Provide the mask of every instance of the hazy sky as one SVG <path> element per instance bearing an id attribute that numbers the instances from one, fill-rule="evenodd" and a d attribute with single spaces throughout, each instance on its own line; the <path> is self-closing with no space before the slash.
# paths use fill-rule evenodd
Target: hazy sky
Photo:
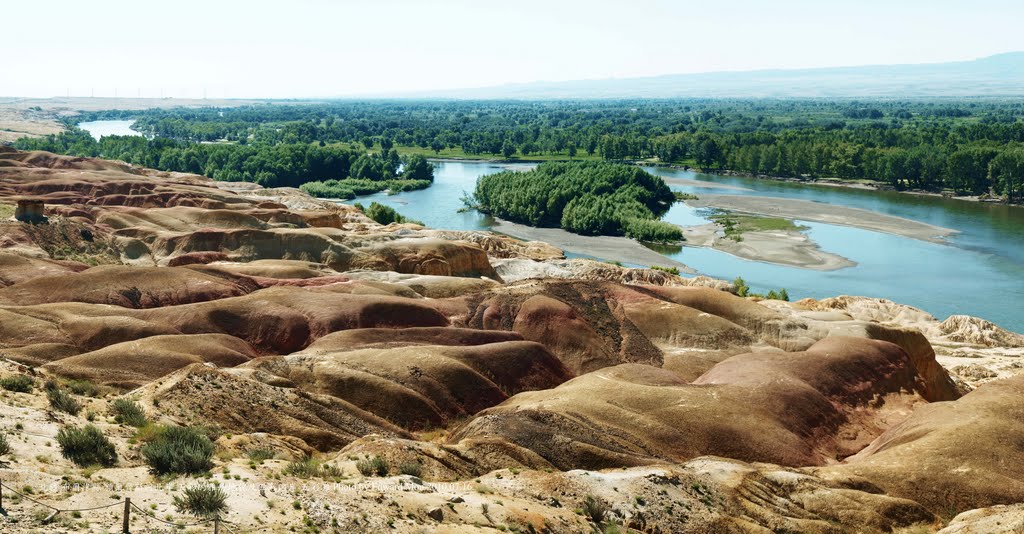
<path id="1" fill-rule="evenodd" d="M 1024 0 L 806 0 L 600 1 L 373 0 L 197 1 L 35 0 L 3 3 L 3 67 L 0 71 L 0 96 L 90 96 L 159 96 L 208 97 L 315 97 L 397 93 L 431 89 L 482 87 L 514 82 L 622 77 L 726 70 L 933 62 L 974 58 L 1024 48 Z"/>

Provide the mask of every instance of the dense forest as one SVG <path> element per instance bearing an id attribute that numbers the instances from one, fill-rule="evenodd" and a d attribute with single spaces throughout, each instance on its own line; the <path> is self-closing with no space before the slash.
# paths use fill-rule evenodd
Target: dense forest
<path id="1" fill-rule="evenodd" d="M 304 187 L 312 194 L 336 198 L 353 198 L 357 194 L 366 194 L 389 189 L 397 191 L 426 188 L 434 179 L 434 167 L 421 154 L 401 158 L 393 148 L 374 153 L 343 147 L 304 143 L 256 144 L 218 143 L 199 143 L 158 137 L 151 139 L 139 136 L 104 136 L 98 141 L 82 130 L 71 125 L 67 131 L 44 138 L 23 138 L 14 143 L 21 150 L 44 150 L 58 153 L 120 160 L 160 170 L 186 172 L 204 175 L 217 180 L 254 182 L 267 187 Z"/>
<path id="2" fill-rule="evenodd" d="M 679 227 L 658 220 L 674 202 L 675 196 L 661 178 L 652 175 L 635 166 L 600 162 L 547 162 L 528 172 L 507 171 L 478 178 L 472 201 L 477 209 L 512 221 L 539 227 L 558 227 L 582 235 L 624 235 L 644 241 L 673 242 L 683 240 Z"/>
<path id="3" fill-rule="evenodd" d="M 72 132 L 56 138 L 18 142 L 22 145 L 78 154 L 120 158 L 157 167 L 200 172 L 219 179 L 237 179 L 285 185 L 345 178 L 344 169 L 371 150 L 379 154 L 369 173 L 391 175 L 389 153 L 493 158 L 556 159 L 594 159 L 672 163 L 770 176 L 881 181 L 895 188 L 1004 196 L 1019 201 L 1024 184 L 1024 100 L 977 99 L 847 100 L 838 99 L 742 100 L 431 101 L 344 101 L 313 103 L 279 102 L 233 108 L 167 109 L 84 113 L 74 120 L 132 118 L 136 130 L 156 137 L 144 150 L 134 141 L 106 141 L 93 147 Z"/>

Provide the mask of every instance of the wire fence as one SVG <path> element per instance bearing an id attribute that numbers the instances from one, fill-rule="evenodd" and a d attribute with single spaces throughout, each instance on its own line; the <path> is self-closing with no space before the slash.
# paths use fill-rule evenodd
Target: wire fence
<path id="1" fill-rule="evenodd" d="M 4 507 L 4 500 L 5 492 L 15 495 L 20 498 L 53 511 L 54 512 L 42 521 L 49 524 L 60 513 L 79 513 L 107 509 L 120 506 L 124 508 L 122 519 L 122 534 L 130 534 L 131 513 L 133 509 L 147 521 L 152 520 L 176 529 L 180 529 L 212 524 L 213 532 L 218 532 L 222 526 L 229 533 L 236 533 L 229 523 L 219 518 L 204 519 L 191 523 L 187 523 L 165 520 L 131 502 L 130 497 L 108 504 L 99 506 L 83 508 L 61 508 L 43 502 L 0 481 L 0 515 L 8 516 L 8 512 Z"/>

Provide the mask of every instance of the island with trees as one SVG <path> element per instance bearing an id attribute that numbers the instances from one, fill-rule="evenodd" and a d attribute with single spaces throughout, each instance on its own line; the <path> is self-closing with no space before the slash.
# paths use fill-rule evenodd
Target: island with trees
<path id="1" fill-rule="evenodd" d="M 662 179 L 635 166 L 602 162 L 547 162 L 528 172 L 508 171 L 479 177 L 472 200 L 479 211 L 512 221 L 538 227 L 557 227 L 583 235 L 624 235 L 641 241 L 660 242 L 677 242 L 682 240 L 681 230 L 677 226 L 658 220 L 675 200 L 675 196 Z"/>

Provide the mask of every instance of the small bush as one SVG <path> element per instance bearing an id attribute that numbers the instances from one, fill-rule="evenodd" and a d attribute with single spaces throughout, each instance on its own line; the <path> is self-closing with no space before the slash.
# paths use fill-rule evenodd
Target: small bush
<path id="1" fill-rule="evenodd" d="M 194 474 L 207 472 L 212 466 L 212 458 L 214 450 L 214 445 L 206 435 L 194 428 L 171 426 L 157 428 L 153 440 L 142 447 L 141 452 L 147 463 L 156 474 Z"/>
<path id="2" fill-rule="evenodd" d="M 5 433 L 0 432 L 0 456 L 4 456 L 11 453 L 11 448 Z"/>
<path id="3" fill-rule="evenodd" d="M 71 380 L 67 382 L 67 389 L 77 395 L 91 397 L 96 397 L 100 395 L 100 390 L 98 386 L 90 381 L 86 380 Z"/>
<path id="4" fill-rule="evenodd" d="M 261 463 L 267 460 L 272 459 L 277 455 L 275 450 L 267 448 L 256 448 L 254 449 L 249 449 L 246 454 L 249 459 L 254 462 Z"/>
<path id="5" fill-rule="evenodd" d="M 384 459 L 379 456 L 374 456 L 372 457 L 367 457 L 357 462 L 356 467 L 359 472 L 364 476 L 386 476 L 389 472 L 389 468 Z"/>
<path id="6" fill-rule="evenodd" d="M 329 478 L 342 476 L 342 472 L 335 466 L 323 464 L 309 456 L 300 461 L 292 462 L 285 468 L 284 472 L 286 475 L 295 476 L 301 478 L 309 478 L 316 477 Z"/>
<path id="7" fill-rule="evenodd" d="M 35 382 L 33 378 L 27 375 L 22 375 L 20 374 L 0 379 L 0 387 L 8 391 L 24 393 L 30 393 L 33 389 Z"/>
<path id="8" fill-rule="evenodd" d="M 197 484 L 183 490 L 181 496 L 175 496 L 173 500 L 176 510 L 180 513 L 186 513 L 201 518 L 207 518 L 218 517 L 227 512 L 228 508 L 226 503 L 227 495 L 220 487 L 210 484 Z"/>
<path id="9" fill-rule="evenodd" d="M 57 388 L 47 389 L 47 394 L 51 408 L 68 413 L 72 415 L 77 415 L 81 409 L 81 405 L 64 390 Z"/>
<path id="10" fill-rule="evenodd" d="M 399 473 L 420 478 L 422 477 L 423 465 L 419 462 L 406 462 L 399 465 Z"/>
<path id="11" fill-rule="evenodd" d="M 734 291 L 737 296 L 744 297 L 748 296 L 750 288 L 749 287 L 742 277 L 738 277 L 733 280 Z"/>
<path id="12" fill-rule="evenodd" d="M 102 433 L 99 429 L 92 425 L 88 425 L 82 428 L 71 426 L 61 428 L 58 432 L 56 438 L 63 456 L 80 466 L 88 466 L 99 465 L 107 467 L 114 465 L 117 461 L 116 448 Z"/>
<path id="13" fill-rule="evenodd" d="M 146 425 L 148 421 L 145 413 L 142 407 L 135 401 L 125 398 L 118 398 L 110 405 L 110 411 L 114 414 L 116 422 L 135 427 L 142 427 Z"/>
<path id="14" fill-rule="evenodd" d="M 591 495 L 585 497 L 582 508 L 583 514 L 594 523 L 600 525 L 605 519 L 608 509 L 607 504 Z"/>
<path id="15" fill-rule="evenodd" d="M 405 217 L 392 208 L 372 201 L 365 213 L 368 217 L 382 225 L 387 225 L 391 223 L 408 223 L 423 224 L 418 221 L 413 220 Z"/>
<path id="16" fill-rule="evenodd" d="M 660 271 L 665 272 L 669 274 L 677 275 L 677 276 L 681 273 L 677 267 L 671 267 L 651 266 L 651 269 Z"/>

